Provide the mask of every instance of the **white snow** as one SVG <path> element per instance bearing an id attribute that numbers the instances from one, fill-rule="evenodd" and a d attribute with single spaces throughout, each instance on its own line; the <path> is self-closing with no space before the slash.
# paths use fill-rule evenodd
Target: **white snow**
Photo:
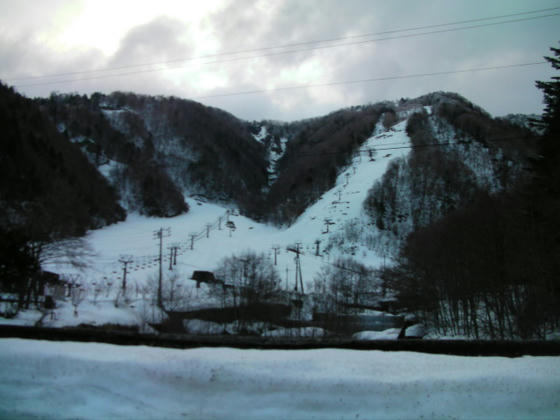
<path id="1" fill-rule="evenodd" d="M 254 134 L 253 137 L 257 142 L 262 143 L 265 138 L 266 138 L 268 134 L 266 126 L 263 125 L 260 129 L 259 134 L 258 132 L 255 136 Z"/>
<path id="2" fill-rule="evenodd" d="M 316 419 L 491 418 L 516 419 L 560 417 L 560 357 L 463 357 L 400 352 L 362 351 L 328 349 L 299 351 L 253 350 L 238 350 L 227 348 L 204 348 L 184 350 L 88 343 L 37 341 L 17 339 L 0 339 L 0 418 L 111 419 L 115 418 L 138 419 L 261 419 L 265 418 Z"/>
<path id="3" fill-rule="evenodd" d="M 132 318 L 141 319 L 143 315 L 131 315 L 130 311 L 139 311 L 142 292 L 157 277 L 159 244 L 153 233 L 160 228 L 170 227 L 170 235 L 163 240 L 163 267 L 165 276 L 178 274 L 178 283 L 191 296 L 188 301 L 191 308 L 214 306 L 216 302 L 209 294 L 195 290 L 194 282 L 188 280 L 194 270 L 215 270 L 223 258 L 249 250 L 266 253 L 273 259 L 272 246 L 280 246 L 276 264 L 284 287 L 292 290 L 295 280 L 294 255 L 285 249 L 299 241 L 302 245 L 302 271 L 306 291 L 311 290 L 314 278 L 324 264 L 331 262 L 345 250 L 333 248 L 327 253 L 323 250 L 330 239 L 343 234 L 349 222 L 364 225 L 368 222 L 361 207 L 369 189 L 384 173 L 391 159 L 409 154 L 410 141 L 405 130 L 405 120 L 382 132 L 376 127 L 374 135 L 365 141 L 349 166 L 340 173 L 335 186 L 306 210 L 291 227 L 281 228 L 255 222 L 223 206 L 187 197 L 190 213 L 167 219 L 151 218 L 132 213 L 125 221 L 88 233 L 85 238 L 95 253 L 92 265 L 81 273 L 81 283 L 88 295 L 77 318 L 64 306 L 55 310 L 56 320 L 55 325 L 73 325 L 77 322 L 86 322 L 81 316 L 96 308 L 109 314 L 102 318 L 108 323 L 111 316 L 129 326 Z M 124 306 L 107 308 L 115 300 L 122 281 L 123 267 L 119 260 L 122 255 L 131 256 L 133 261 L 127 268 L 128 302 L 136 307 Z M 362 246 L 353 256 L 367 266 L 374 267 L 383 264 L 383 257 Z M 76 270 L 64 264 L 46 264 L 44 269 L 63 274 L 76 274 Z M 169 271 L 169 245 L 179 245 L 177 264 Z M 226 228 L 225 223 L 228 217 L 237 226 L 234 232 Z M 100 303 L 93 298 L 96 293 L 106 297 L 107 303 Z M 321 241 L 319 255 L 316 255 L 316 240 Z M 326 231 L 325 219 L 330 219 L 329 232 Z M 191 233 L 196 236 L 191 250 Z M 51 321 L 45 317 L 44 324 L 49 326 Z M 386 150 L 391 147 L 403 147 L 402 149 Z M 207 225 L 211 226 L 207 233 Z"/>
<path id="4" fill-rule="evenodd" d="M 98 171 L 107 179 L 110 180 L 110 178 L 111 172 L 118 168 L 119 164 L 117 161 L 112 160 L 108 160 L 107 163 L 105 163 L 97 167 Z"/>
<path id="5" fill-rule="evenodd" d="M 400 328 L 391 328 L 386 330 L 380 331 L 362 331 L 354 334 L 352 338 L 359 340 L 388 340 L 397 339 L 401 330 Z"/>
<path id="6" fill-rule="evenodd" d="M 410 337 L 422 337 L 426 334 L 425 327 L 423 324 L 415 324 L 408 327 L 405 332 L 405 336 Z"/>
<path id="7" fill-rule="evenodd" d="M 279 141 L 279 149 L 272 145 L 269 146 L 268 162 L 269 162 L 267 170 L 269 175 L 268 182 L 270 187 L 277 178 L 277 165 L 278 161 L 282 158 L 286 150 L 288 141 L 287 137 L 282 137 Z"/>

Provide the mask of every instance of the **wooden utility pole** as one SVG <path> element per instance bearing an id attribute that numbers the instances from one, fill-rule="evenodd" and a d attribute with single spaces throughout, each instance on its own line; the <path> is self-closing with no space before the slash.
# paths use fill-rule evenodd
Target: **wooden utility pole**
<path id="1" fill-rule="evenodd" d="M 276 267 L 277 263 L 277 257 L 280 247 L 281 246 L 275 245 L 271 248 L 274 250 L 274 264 Z"/>
<path id="2" fill-rule="evenodd" d="M 127 265 L 131 263 L 133 260 L 132 256 L 128 255 L 123 255 L 119 258 L 119 262 L 124 265 L 123 266 L 123 278 L 122 287 L 123 293 L 126 292 L 126 281 L 127 269 Z"/>
<path id="3" fill-rule="evenodd" d="M 162 279 L 163 275 L 162 271 L 163 255 L 163 238 L 171 236 L 171 231 L 170 227 L 166 228 L 161 227 L 159 230 L 153 232 L 153 238 L 159 240 L 159 269 L 158 286 L 157 299 L 157 303 L 160 308 L 163 308 L 162 295 Z"/>
<path id="4" fill-rule="evenodd" d="M 304 293 L 304 289 L 302 277 L 300 255 L 304 253 L 301 250 L 301 243 L 297 242 L 295 247 L 288 247 L 286 251 L 292 252 L 296 254 L 295 259 L 295 266 L 296 264 L 295 272 L 296 278 L 294 291 L 298 292 L 298 282 L 300 286 L 302 295 Z"/>

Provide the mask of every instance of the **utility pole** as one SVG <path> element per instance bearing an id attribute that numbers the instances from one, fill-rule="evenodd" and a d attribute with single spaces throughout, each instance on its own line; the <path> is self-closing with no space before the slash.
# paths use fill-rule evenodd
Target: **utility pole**
<path id="1" fill-rule="evenodd" d="M 162 274 L 163 252 L 162 254 L 163 248 L 163 238 L 171 236 L 171 231 L 170 227 L 166 228 L 161 227 L 159 230 L 153 232 L 153 238 L 159 240 L 159 271 L 158 284 L 157 303 L 160 308 L 163 308 L 162 295 L 162 280 L 163 272 Z"/>
<path id="2" fill-rule="evenodd" d="M 325 220 L 324 218 L 324 222 L 326 226 L 326 231 L 323 233 L 329 233 L 329 226 L 335 224 L 330 218 L 326 218 Z"/>
<path id="3" fill-rule="evenodd" d="M 302 295 L 304 293 L 304 289 L 302 277 L 301 266 L 300 255 L 304 253 L 300 248 L 302 244 L 298 242 L 294 247 L 288 247 L 286 251 L 292 252 L 296 254 L 295 258 L 296 272 L 295 291 L 298 292 L 298 282 L 300 286 Z"/>
<path id="4" fill-rule="evenodd" d="M 123 266 L 123 280 L 122 287 L 123 293 L 126 292 L 126 283 L 127 265 L 131 263 L 133 260 L 132 256 L 128 255 L 123 255 L 119 258 L 119 262 L 124 265 Z"/>
<path id="5" fill-rule="evenodd" d="M 275 245 L 271 248 L 274 250 L 274 264 L 276 267 L 277 263 L 277 257 L 280 247 L 281 246 Z"/>
<path id="6" fill-rule="evenodd" d="M 227 221 L 226 224 L 226 226 L 229 230 L 229 237 L 233 236 L 232 235 L 232 232 L 236 230 L 236 227 L 233 221 Z"/>
<path id="7" fill-rule="evenodd" d="M 315 255 L 317 256 L 321 256 L 319 254 L 319 248 L 321 241 L 322 240 L 318 239 L 315 241 L 316 249 Z"/>
<path id="8" fill-rule="evenodd" d="M 170 251 L 169 266 L 169 270 L 173 270 L 172 266 L 177 264 L 176 263 L 177 251 L 179 247 L 177 244 L 174 244 L 168 247 L 168 248 Z"/>
<path id="9" fill-rule="evenodd" d="M 168 246 L 169 252 L 170 250 L 169 261 L 169 268 L 168 268 L 171 272 L 172 268 L 173 256 L 173 248 L 172 246 Z"/>
<path id="10" fill-rule="evenodd" d="M 194 248 L 194 243 L 195 237 L 198 235 L 195 233 L 191 233 L 190 235 L 189 233 L 190 241 L 190 250 L 193 250 Z"/>

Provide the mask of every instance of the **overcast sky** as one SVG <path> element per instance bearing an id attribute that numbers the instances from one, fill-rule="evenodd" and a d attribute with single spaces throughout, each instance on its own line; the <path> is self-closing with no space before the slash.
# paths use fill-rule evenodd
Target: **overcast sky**
<path id="1" fill-rule="evenodd" d="M 438 90 L 458 92 L 496 116 L 511 113 L 539 113 L 542 109 L 542 94 L 534 86 L 534 80 L 547 80 L 554 74 L 549 64 L 419 77 L 405 76 L 539 62 L 560 39 L 560 1 L 544 0 L 381 0 L 131 0 L 0 0 L 0 79 L 28 97 L 47 96 L 52 92 L 109 93 L 116 90 L 193 99 L 228 111 L 241 118 L 253 120 L 263 119 L 290 120 L 316 116 L 347 106 L 416 96 Z M 384 78 L 370 82 L 334 83 Z M 297 89 L 278 89 L 292 86 L 309 86 Z M 261 91 L 253 94 L 237 94 L 249 91 Z M 525 13 L 552 8 L 538 13 Z"/>

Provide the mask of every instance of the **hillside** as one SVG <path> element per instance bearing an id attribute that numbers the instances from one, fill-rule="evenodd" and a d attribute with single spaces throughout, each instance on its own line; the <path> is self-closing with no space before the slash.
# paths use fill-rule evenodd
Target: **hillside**
<path id="1" fill-rule="evenodd" d="M 129 210 L 152 216 L 174 216 L 189 210 L 181 199 L 182 195 L 199 196 L 217 202 L 233 204 L 249 217 L 280 225 L 292 223 L 326 191 L 332 188 L 340 171 L 351 162 L 352 156 L 370 135 L 379 120 L 387 129 L 418 105 L 435 106 L 437 115 L 431 123 L 438 132 L 431 134 L 437 142 L 448 143 L 451 135 L 467 136 L 478 145 L 488 142 L 488 137 L 515 136 L 529 138 L 529 131 L 506 120 L 494 119 L 458 95 L 443 93 L 434 94 L 412 100 L 405 100 L 348 108 L 315 119 L 284 123 L 271 121 L 244 122 L 220 110 L 206 107 L 195 102 L 174 98 L 153 97 L 118 92 L 110 95 L 95 94 L 90 97 L 74 95 L 53 95 L 47 100 L 39 100 L 40 106 L 63 134 L 73 142 L 79 144 L 88 157 L 120 192 L 122 205 Z M 506 150 L 515 149 L 516 145 L 490 142 L 496 154 L 505 149 L 504 159 L 517 162 L 521 156 L 511 157 Z"/>
<path id="2" fill-rule="evenodd" d="M 292 293 L 296 287 L 307 295 L 300 319 L 310 323 L 315 310 L 329 310 L 333 298 L 340 313 L 355 314 L 359 306 L 381 307 L 386 287 L 374 269 L 392 265 L 392 259 L 409 232 L 446 215 L 461 204 L 459 199 L 451 206 L 448 191 L 503 191 L 520 179 L 532 136 L 525 129 L 495 121 L 460 97 L 444 93 L 422 98 L 349 109 L 322 118 L 292 123 L 263 122 L 235 125 L 253 146 L 267 171 L 265 187 L 261 183 L 252 201 L 262 206 L 260 219 L 291 222 L 278 227 L 252 219 L 239 212 L 234 200 L 202 184 L 187 184 L 199 155 L 185 153 L 185 143 L 164 140 L 167 131 L 145 115 L 147 109 L 152 109 L 154 99 L 143 98 L 152 105 L 129 104 L 137 111 L 130 111 L 104 97 L 98 116 L 111 120 L 105 130 L 120 128 L 115 139 L 130 139 L 131 125 L 123 126 L 124 121 L 133 121 L 160 134 L 159 139 L 138 129 L 138 136 L 133 138 L 138 150 L 152 151 L 148 158 L 163 168 L 168 179 L 182 182 L 189 212 L 163 219 L 131 212 L 125 221 L 104 229 L 92 231 L 84 238 L 94 253 L 86 271 L 76 271 L 61 261 L 44 267 L 81 286 L 85 297 L 76 317 L 69 302 L 60 307 L 54 320 L 42 320 L 45 325 L 65 325 L 117 323 L 145 328 L 166 318 L 157 308 L 158 241 L 154 239 L 154 230 L 170 227 L 163 241 L 164 297 L 166 309 L 193 311 L 224 307 L 223 296 L 212 286 L 189 280 L 194 270 L 212 271 L 225 282 L 236 281 L 223 271 L 224 262 L 233 255 L 240 259 L 247 258 L 247 252 L 262 253 L 276 271 L 281 293 Z M 524 136 L 522 141 L 498 142 L 495 135 L 478 138 L 468 133 L 472 126 L 444 119 L 442 112 L 450 103 L 460 108 L 466 116 L 484 124 L 509 138 Z M 115 181 L 105 167 L 114 165 L 119 154 L 101 151 L 99 168 Z M 164 163 L 173 160 L 190 160 L 183 177 Z M 336 298 L 337 278 L 341 278 L 351 294 Z M 316 173 L 322 176 L 301 182 L 294 174 Z M 299 269 L 289 248 L 302 250 Z M 417 172 L 425 174 L 426 184 L 420 186 L 415 178 Z M 123 260 L 128 260 L 126 286 L 123 277 Z M 69 124 L 58 122 L 60 131 L 69 132 Z M 92 161 L 96 158 L 82 143 L 82 148 Z M 366 277 L 347 275 L 353 271 L 367 273 Z M 443 176 L 451 172 L 456 175 L 451 183 Z M 177 250 L 175 264 L 172 257 L 172 246 Z M 429 151 L 421 147 L 426 144 L 433 146 Z M 394 192 L 391 197 L 385 195 L 392 187 Z M 379 327 L 393 325 L 384 321 Z M 301 269 L 301 281 L 295 276 Z M 262 212 L 267 202 L 270 210 Z M 224 160 L 222 167 L 232 164 Z M 332 178 L 323 178 L 326 171 Z"/>
<path id="3" fill-rule="evenodd" d="M 457 95 L 436 93 L 400 105 L 406 110 L 415 102 L 431 107 L 420 112 L 415 112 L 409 117 L 406 130 L 411 140 L 412 149 L 410 155 L 393 161 L 384 176 L 372 186 L 365 204 L 366 211 L 379 229 L 391 232 L 397 237 L 404 238 L 413 231 L 430 224 L 473 201 L 474 197 L 483 193 L 494 194 L 511 190 L 525 179 L 530 157 L 535 157 L 535 134 L 524 126 L 514 124 L 502 119 L 493 119 L 487 113 Z"/>
<path id="4" fill-rule="evenodd" d="M 96 229 L 124 219 L 126 213 L 117 203 L 117 195 L 106 181 L 75 145 L 71 144 L 41 112 L 33 101 L 23 97 L 4 85 L 0 85 L 0 127 L 2 131 L 2 141 L 0 145 L 0 228 L 4 230 L 21 229 L 26 236 L 34 241 L 49 241 L 69 236 L 84 235 L 87 229 Z"/>
<path id="5" fill-rule="evenodd" d="M 324 334 L 323 328 L 342 328 L 324 322 L 333 315 L 349 320 L 368 312 L 376 330 L 398 325 L 403 319 L 379 311 L 392 306 L 393 313 L 416 312 L 403 298 L 387 270 L 391 270 L 411 234 L 451 215 L 481 195 L 503 194 L 524 183 L 534 150 L 535 134 L 523 126 L 523 119 L 495 119 L 457 94 L 439 92 L 418 98 L 349 108 L 319 118 L 288 123 L 270 121 L 244 122 L 225 112 L 175 98 L 158 98 L 120 93 L 82 97 L 75 95 L 56 95 L 35 102 L 51 122 L 51 132 L 84 157 L 115 187 L 128 214 L 126 221 L 88 233 L 82 240 L 88 251 L 84 269 L 74 269 L 66 256 L 42 265 L 44 269 L 57 273 L 76 290 L 75 308 L 68 299 L 61 301 L 52 320 L 31 314 L 26 319 L 52 326 L 119 324 L 146 329 L 173 321 L 160 309 L 203 317 L 188 327 L 173 324 L 175 329 L 242 331 L 245 323 L 215 327 L 209 320 L 240 305 L 227 288 L 246 290 L 249 263 L 254 277 L 269 282 L 265 294 L 252 296 L 256 304 L 275 305 L 276 310 L 289 311 L 290 296 L 300 296 L 302 308 L 275 320 L 284 326 L 305 325 L 309 334 Z M 190 279 L 194 270 L 213 272 L 223 288 Z M 162 240 L 162 289 L 158 288 L 159 243 L 156 231 Z M 278 333 L 279 325 L 259 324 L 258 334 Z M 354 325 L 346 333 L 360 330 Z"/>
<path id="6" fill-rule="evenodd" d="M 222 202 L 233 202 L 242 207 L 252 200 L 266 184 L 266 170 L 263 147 L 253 139 L 241 121 L 221 110 L 206 107 L 194 102 L 174 98 L 152 97 L 118 92 L 110 95 L 95 94 L 89 97 L 74 95 L 53 95 L 48 99 L 39 101 L 42 109 L 71 141 L 80 144 L 91 161 L 96 164 L 120 193 L 123 205 L 129 210 L 152 216 L 174 216 L 188 211 L 182 195 L 198 195 Z"/>

